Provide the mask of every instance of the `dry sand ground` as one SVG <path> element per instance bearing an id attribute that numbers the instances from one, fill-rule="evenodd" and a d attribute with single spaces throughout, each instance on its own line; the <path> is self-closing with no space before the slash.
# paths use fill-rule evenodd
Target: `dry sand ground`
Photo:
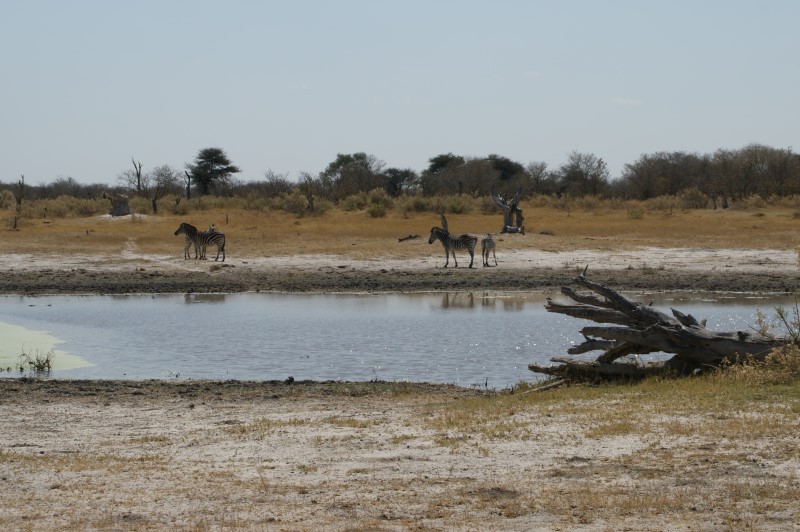
<path id="1" fill-rule="evenodd" d="M 82 255 L 78 254 L 40 255 L 10 254 L 0 255 L 0 293 L 31 294 L 66 293 L 156 293 L 272 291 L 291 292 L 402 292 L 425 291 L 514 291 L 555 290 L 566 284 L 588 265 L 591 278 L 622 290 L 682 290 L 752 292 L 794 292 L 800 290 L 800 273 L 797 253 L 793 250 L 665 248 L 648 247 L 610 252 L 590 249 L 554 252 L 535 250 L 514 250 L 500 253 L 498 267 L 482 267 L 480 257 L 476 257 L 474 269 L 466 268 L 468 257 L 459 254 L 459 268 L 445 268 L 440 246 L 429 248 L 426 241 L 414 243 L 428 253 L 418 260 L 394 259 L 355 260 L 335 255 L 274 256 L 266 257 L 231 257 L 225 262 L 185 260 L 170 256 L 141 253 L 132 244 L 119 255 Z"/>
<path id="2" fill-rule="evenodd" d="M 548 392 L 527 394 L 528 399 L 466 434 L 446 422 L 481 392 L 445 386 L 392 384 L 87 382 L 0 379 L 0 529 L 211 529 L 234 528 L 287 530 L 348 529 L 682 530 L 795 529 L 800 519 L 800 460 L 797 431 L 771 430 L 763 427 L 797 426 L 798 405 L 753 404 L 746 412 L 736 405 L 693 418 L 685 413 L 650 412 L 647 400 L 625 428 L 599 427 L 581 413 L 582 401 L 564 396 L 554 403 Z M 504 253 L 498 268 L 442 269 L 443 257 L 432 256 L 416 265 L 389 261 L 352 261 L 333 256 L 231 258 L 225 265 L 143 255 L 130 248 L 120 257 L 0 255 L 0 293 L 67 293 L 196 292 L 257 290 L 308 291 L 512 290 L 557 289 L 588 264 L 592 278 L 621 289 L 706 289 L 744 291 L 795 291 L 799 286 L 795 252 L 661 249 L 651 248 L 611 254 L 588 250 L 563 253 Z M 721 419 L 757 420 L 748 438 L 735 440 L 705 429 Z M 603 397 L 608 409 L 625 408 L 624 400 L 610 393 Z"/>

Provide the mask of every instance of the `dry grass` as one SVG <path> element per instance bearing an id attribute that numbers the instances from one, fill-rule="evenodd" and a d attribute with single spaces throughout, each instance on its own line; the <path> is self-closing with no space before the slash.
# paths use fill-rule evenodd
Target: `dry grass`
<path id="1" fill-rule="evenodd" d="M 426 239 L 431 227 L 439 224 L 438 216 L 430 213 L 410 213 L 405 217 L 394 209 L 382 218 L 371 218 L 365 212 L 334 209 L 322 216 L 298 218 L 281 211 L 261 211 L 216 208 L 178 216 L 173 215 L 143 216 L 113 220 L 104 217 L 24 219 L 18 231 L 4 230 L 5 251 L 13 253 L 69 253 L 118 254 L 132 244 L 141 253 L 175 255 L 181 248 L 182 237 L 172 235 L 180 222 L 186 221 L 203 229 L 213 222 L 227 235 L 227 247 L 241 257 L 319 253 L 339 254 L 356 258 L 369 258 L 377 254 L 401 258 L 417 256 L 421 252 L 419 246 L 396 246 L 397 239 L 412 233 Z M 793 209 L 774 207 L 755 212 L 746 210 L 688 210 L 669 213 L 647 211 L 641 218 L 631 219 L 626 208 L 567 211 L 550 207 L 535 207 L 523 203 L 528 236 L 501 237 L 505 249 L 523 249 L 532 248 L 554 251 L 578 248 L 621 249 L 641 246 L 719 248 L 792 249 L 798 245 L 797 229 L 800 224 Z M 500 214 L 448 214 L 449 227 L 453 233 L 497 233 L 502 220 Z"/>
<path id="2" fill-rule="evenodd" d="M 0 470 L 3 482 L 15 488 L 0 491 L 0 527 L 29 529 L 72 528 L 197 529 L 241 528 L 320 529 L 470 529 L 476 526 L 493 529 L 754 529 L 791 530 L 800 515 L 797 436 L 800 382 L 770 383 L 753 368 L 749 375 L 724 373 L 685 380 L 653 380 L 633 385 L 559 388 L 540 393 L 523 386 L 511 391 L 470 396 L 411 392 L 405 384 L 397 395 L 376 388 L 310 397 L 297 394 L 281 399 L 249 399 L 214 392 L 189 400 L 151 398 L 146 388 L 123 407 L 113 389 L 99 397 L 45 395 L 48 401 L 12 400 L 0 421 Z M 54 415 L 64 411 L 98 427 L 84 432 Z M 108 425 L 110 438 L 98 439 L 99 427 Z M 48 421 L 61 429 L 48 431 Z"/>

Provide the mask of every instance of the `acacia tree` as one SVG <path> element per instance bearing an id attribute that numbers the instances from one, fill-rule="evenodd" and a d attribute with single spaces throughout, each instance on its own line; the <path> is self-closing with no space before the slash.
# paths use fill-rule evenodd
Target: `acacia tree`
<path id="1" fill-rule="evenodd" d="M 536 161 L 526 164 L 526 178 L 523 187 L 525 194 L 541 194 L 545 195 L 557 193 L 559 189 L 558 178 L 554 172 L 549 170 L 546 162 L 540 161 Z"/>
<path id="2" fill-rule="evenodd" d="M 396 197 L 406 191 L 413 191 L 418 185 L 418 175 L 414 170 L 409 168 L 403 169 L 393 167 L 387 169 L 383 172 L 387 179 L 386 186 L 387 193 L 392 197 Z"/>
<path id="3" fill-rule="evenodd" d="M 573 196 L 592 195 L 602 194 L 608 185 L 608 170 L 605 162 L 593 154 L 587 154 L 574 151 L 569 154 L 568 162 L 560 167 L 558 175 L 562 190 Z"/>
<path id="4" fill-rule="evenodd" d="M 328 195 L 334 200 L 339 200 L 358 192 L 371 190 L 375 188 L 384 188 L 388 178 L 381 173 L 385 163 L 374 156 L 361 152 L 350 154 L 337 154 L 337 158 L 327 166 L 325 170 L 320 174 L 320 181 Z"/>
<path id="5" fill-rule="evenodd" d="M 419 180 L 423 193 L 429 196 L 448 192 L 452 193 L 456 190 L 448 190 L 447 175 L 454 169 L 463 166 L 466 162 L 464 158 L 450 152 L 445 154 L 441 154 L 429 159 L 429 167 L 422 172 Z"/>
<path id="6" fill-rule="evenodd" d="M 237 166 L 233 165 L 225 153 L 221 148 L 209 147 L 200 150 L 194 161 L 194 164 L 187 164 L 187 174 L 189 178 L 198 190 L 203 195 L 210 193 L 212 189 L 227 183 L 232 174 L 241 172 Z"/>

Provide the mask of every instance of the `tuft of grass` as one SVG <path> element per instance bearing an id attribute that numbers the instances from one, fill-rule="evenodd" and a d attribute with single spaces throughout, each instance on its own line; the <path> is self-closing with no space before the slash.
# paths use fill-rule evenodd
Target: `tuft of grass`
<path id="1" fill-rule="evenodd" d="M 628 218 L 636 220 L 640 220 L 644 218 L 645 210 L 641 207 L 630 207 L 627 211 Z"/>
<path id="2" fill-rule="evenodd" d="M 43 354 L 40 350 L 28 351 L 23 350 L 18 359 L 18 368 L 20 372 L 29 370 L 37 374 L 48 374 L 51 372 L 55 355 L 53 348 Z"/>
<path id="3" fill-rule="evenodd" d="M 242 439 L 255 439 L 260 440 L 281 430 L 291 427 L 305 426 L 311 423 L 310 419 L 296 418 L 285 420 L 277 420 L 265 418 L 260 418 L 248 423 L 236 423 L 226 427 L 222 430 L 226 433 Z"/>
<path id="4" fill-rule="evenodd" d="M 598 439 L 611 437 L 624 436 L 639 432 L 642 428 L 641 426 L 625 419 L 620 421 L 614 421 L 607 423 L 600 424 L 591 428 L 585 433 L 585 437 L 591 439 Z"/>

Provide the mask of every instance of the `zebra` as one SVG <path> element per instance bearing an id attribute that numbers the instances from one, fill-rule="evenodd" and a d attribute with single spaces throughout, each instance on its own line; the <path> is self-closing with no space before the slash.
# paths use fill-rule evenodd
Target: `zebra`
<path id="1" fill-rule="evenodd" d="M 497 266 L 496 253 L 495 255 L 496 245 L 492 238 L 492 234 L 488 234 L 481 240 L 482 248 L 483 266 L 489 266 L 489 252 L 491 251 L 495 262 L 495 266 Z"/>
<path id="2" fill-rule="evenodd" d="M 225 261 L 225 234 L 216 230 L 215 224 L 211 224 L 208 231 L 200 232 L 198 238 L 200 245 L 200 259 L 206 259 L 206 250 L 208 246 L 213 244 L 217 246 L 217 255 L 215 259 L 216 262 L 219 258 L 220 253 L 222 253 L 222 262 Z"/>
<path id="3" fill-rule="evenodd" d="M 454 236 L 449 233 L 444 215 L 441 215 L 442 223 L 443 228 L 433 227 L 429 238 L 429 244 L 432 244 L 436 239 L 440 240 L 444 248 L 446 260 L 445 269 L 449 264 L 449 255 L 452 254 L 456 268 L 457 264 L 455 250 L 467 250 L 471 259 L 469 268 L 473 268 L 474 256 L 474 252 L 477 242 L 477 237 L 472 235 L 466 234 L 458 236 Z"/>
<path id="4" fill-rule="evenodd" d="M 186 223 L 181 223 L 177 230 L 174 233 L 175 235 L 184 234 L 185 238 L 184 259 L 189 259 L 189 247 L 193 244 L 195 248 L 195 255 L 194 259 L 198 259 L 198 251 L 200 248 L 199 241 L 200 231 L 193 225 Z"/>

